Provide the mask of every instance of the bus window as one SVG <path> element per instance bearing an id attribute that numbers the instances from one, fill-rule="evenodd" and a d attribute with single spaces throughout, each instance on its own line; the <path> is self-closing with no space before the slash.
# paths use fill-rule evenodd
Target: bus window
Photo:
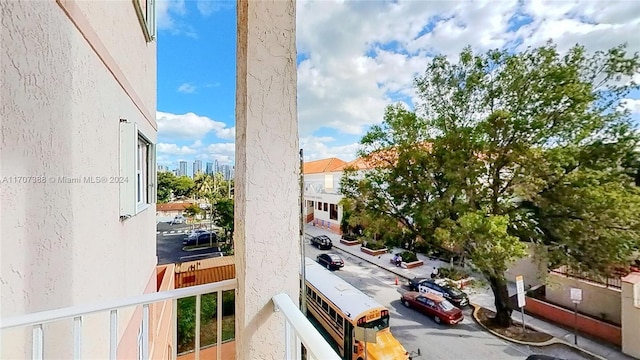
<path id="1" fill-rule="evenodd" d="M 330 317 L 335 320 L 336 318 L 336 312 L 332 307 L 329 311 Z"/>
<path id="2" fill-rule="evenodd" d="M 385 329 L 389 327 L 389 316 L 390 315 L 386 314 L 385 315 L 378 319 L 371 321 L 360 326 L 367 328 L 376 329 L 374 330 L 379 331 Z"/>
<path id="3" fill-rule="evenodd" d="M 309 295 L 310 295 L 312 291 L 311 292 L 311 288 L 307 287 L 306 289 L 306 293 Z"/>
<path id="4" fill-rule="evenodd" d="M 324 312 L 328 312 L 329 308 L 328 303 L 326 301 L 322 300 L 322 308 L 326 311 Z"/>

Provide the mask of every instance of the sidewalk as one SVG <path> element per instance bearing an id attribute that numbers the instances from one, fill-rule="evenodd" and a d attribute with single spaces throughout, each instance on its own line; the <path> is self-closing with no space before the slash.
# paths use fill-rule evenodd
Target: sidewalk
<path id="1" fill-rule="evenodd" d="M 389 262 L 394 254 L 401 251 L 400 249 L 390 249 L 389 253 L 378 256 L 373 256 L 360 252 L 360 245 L 348 246 L 340 243 L 341 236 L 330 232 L 327 230 L 307 224 L 305 228 L 305 235 L 311 236 L 326 235 L 332 239 L 334 249 L 349 255 L 368 262 L 386 270 L 398 276 L 400 285 L 406 285 L 408 279 L 416 277 L 429 278 L 435 267 L 447 267 L 449 263 L 431 259 L 421 254 L 417 254 L 418 259 L 423 261 L 425 265 L 410 269 L 399 268 Z M 613 347 L 578 335 L 578 344 L 579 348 L 608 360 L 634 360 Z M 547 333 L 563 341 L 570 346 L 574 346 L 574 336 L 572 331 L 530 316 L 525 314 L 525 323 L 533 329 Z M 468 293 L 471 302 L 482 307 L 495 311 L 494 298 L 489 286 L 482 288 L 475 287 L 463 289 Z M 521 313 L 516 311 L 511 315 L 516 322 L 521 322 L 522 318 Z M 509 294 L 512 295 L 516 293 L 515 283 L 509 283 Z"/>

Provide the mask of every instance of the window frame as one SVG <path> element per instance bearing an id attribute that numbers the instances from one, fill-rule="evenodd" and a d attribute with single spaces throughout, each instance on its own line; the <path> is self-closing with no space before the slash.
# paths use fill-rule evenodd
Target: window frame
<path id="1" fill-rule="evenodd" d="M 157 202 L 156 179 L 156 157 L 155 144 L 147 134 L 139 128 L 137 122 L 124 119 L 120 119 L 120 150 L 119 177 L 115 178 L 113 182 L 117 182 L 119 187 L 120 207 L 120 220 L 123 221 L 137 215 Z"/>
<path id="2" fill-rule="evenodd" d="M 138 19 L 142 28 L 143 32 L 146 42 L 151 42 L 155 40 L 156 36 L 157 29 L 156 24 L 156 0 L 132 0 Z"/>
<path id="3" fill-rule="evenodd" d="M 136 214 L 139 213 L 147 208 L 152 204 L 151 197 L 152 194 L 150 190 L 153 185 L 153 181 L 151 177 L 153 173 L 151 168 L 153 163 L 153 145 L 151 141 L 138 130 L 137 135 L 136 160 L 136 181 L 135 186 Z M 142 179 L 142 183 L 140 183 L 140 176 Z M 141 144 L 143 148 L 141 149 Z"/>

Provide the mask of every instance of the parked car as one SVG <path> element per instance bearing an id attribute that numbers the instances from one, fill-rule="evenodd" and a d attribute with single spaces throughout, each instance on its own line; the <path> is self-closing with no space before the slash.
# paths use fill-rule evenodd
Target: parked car
<path id="1" fill-rule="evenodd" d="M 526 359 L 527 360 L 566 360 L 561 358 L 551 356 L 534 354 L 533 355 L 529 355 Z"/>
<path id="2" fill-rule="evenodd" d="M 432 317 L 437 324 L 444 323 L 452 325 L 461 322 L 464 317 L 462 311 L 458 308 L 452 305 L 449 301 L 442 297 L 431 293 L 426 293 L 424 294 L 417 292 L 410 291 L 402 295 L 401 302 L 408 308 L 413 308 L 428 316 Z"/>
<path id="3" fill-rule="evenodd" d="M 311 244 L 315 246 L 319 249 L 331 249 L 332 247 L 332 241 L 328 236 L 324 235 L 320 235 L 320 236 L 313 237 L 311 240 Z"/>
<path id="4" fill-rule="evenodd" d="M 456 287 L 450 284 L 444 279 L 423 279 L 413 285 L 408 286 L 414 290 L 416 290 L 421 293 L 429 293 L 444 297 L 446 299 L 456 306 L 461 308 L 469 305 L 468 295 Z"/>
<path id="5" fill-rule="evenodd" d="M 177 215 L 179 216 L 175 216 L 173 220 L 172 219 L 171 224 L 182 224 L 186 222 L 186 218 L 182 215 Z"/>
<path id="6" fill-rule="evenodd" d="M 341 257 L 337 254 L 333 253 L 329 254 L 325 253 L 317 256 L 317 262 L 325 267 L 330 270 L 335 270 L 344 267 L 344 262 Z"/>
<path id="7" fill-rule="evenodd" d="M 217 234 L 207 231 L 202 231 L 198 229 L 193 231 L 188 237 L 183 240 L 183 245 L 185 246 L 202 245 L 206 245 L 210 243 L 210 242 L 217 243 Z"/>
<path id="8" fill-rule="evenodd" d="M 416 277 L 412 279 L 409 279 L 408 282 L 407 286 L 408 286 L 410 291 L 418 291 L 418 286 L 420 282 L 426 280 L 430 278 Z"/>

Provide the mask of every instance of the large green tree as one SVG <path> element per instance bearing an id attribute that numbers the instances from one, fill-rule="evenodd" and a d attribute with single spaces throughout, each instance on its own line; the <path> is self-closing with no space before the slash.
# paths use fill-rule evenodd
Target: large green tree
<path id="1" fill-rule="evenodd" d="M 234 203 L 233 199 L 222 198 L 217 201 L 214 206 L 214 220 L 217 226 L 219 226 L 223 229 L 224 233 L 225 239 L 229 240 L 233 240 L 234 224 Z"/>
<path id="2" fill-rule="evenodd" d="M 193 194 L 195 185 L 194 180 L 187 176 L 180 176 L 174 180 L 172 189 L 175 196 L 178 197 L 189 197 Z"/>
<path id="3" fill-rule="evenodd" d="M 158 182 L 157 191 L 157 197 L 159 203 L 165 203 L 169 201 L 173 192 L 174 184 L 176 177 L 172 172 L 165 171 L 161 171 L 157 173 L 157 184 Z"/>
<path id="4" fill-rule="evenodd" d="M 510 262 L 524 255 L 524 242 L 545 243 L 551 267 L 560 264 L 605 275 L 616 265 L 622 264 L 640 244 L 640 191 L 630 170 L 637 161 L 638 132 L 621 102 L 630 91 L 639 87 L 630 78 L 640 72 L 639 56 L 627 54 L 624 45 L 590 55 L 578 44 L 562 56 L 551 42 L 544 46 L 517 53 L 495 50 L 481 54 L 465 49 L 455 63 L 443 56 L 436 56 L 415 83 L 420 101 L 413 112 L 398 104 L 388 107 L 381 125 L 373 126 L 362 139 L 360 154 L 370 167 L 368 171 L 347 170 L 342 180 L 342 191 L 346 197 L 358 200 L 369 212 L 395 220 L 413 234 L 437 245 L 462 251 L 488 280 L 495 296 L 496 322 L 506 327 L 511 321 L 505 272 Z"/>

